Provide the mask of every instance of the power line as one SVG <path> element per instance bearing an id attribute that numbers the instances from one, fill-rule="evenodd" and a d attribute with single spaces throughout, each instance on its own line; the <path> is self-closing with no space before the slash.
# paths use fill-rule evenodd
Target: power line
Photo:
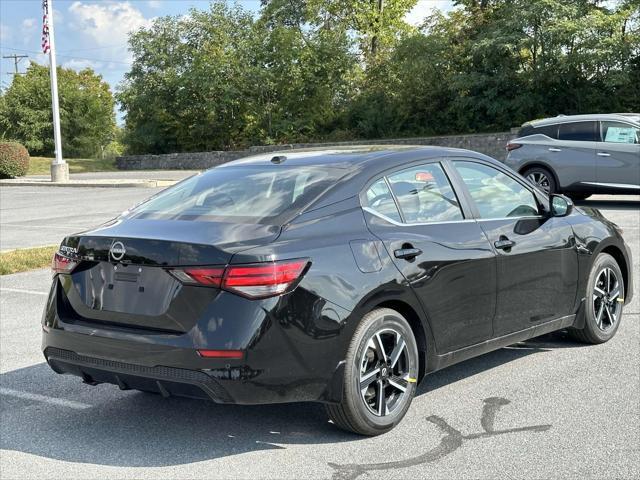
<path id="1" fill-rule="evenodd" d="M 74 59 L 93 61 L 101 62 L 106 63 L 114 63 L 126 65 L 131 66 L 131 62 L 126 62 L 114 60 L 93 58 L 84 57 L 80 57 L 73 55 L 64 55 L 58 54 L 59 57 Z M 35 51 L 2 46 L 1 48 L 4 49 L 19 52 L 38 54 L 40 54 L 40 51 Z"/>
<path id="2" fill-rule="evenodd" d="M 11 55 L 7 55 L 2 57 L 2 58 L 9 59 L 13 59 L 14 61 L 14 73 L 8 72 L 8 74 L 10 74 L 17 75 L 22 74 L 19 70 L 18 65 L 23 58 L 28 58 L 28 55 L 21 55 L 13 54 Z"/>

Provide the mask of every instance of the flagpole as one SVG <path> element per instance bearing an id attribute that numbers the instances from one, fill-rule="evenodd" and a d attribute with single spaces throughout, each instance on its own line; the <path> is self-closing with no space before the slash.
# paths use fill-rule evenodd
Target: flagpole
<path id="1" fill-rule="evenodd" d="M 54 12 L 53 5 L 53 0 L 48 0 L 47 9 L 46 13 L 49 41 L 50 78 L 52 101 L 53 123 L 55 152 L 55 156 L 51 164 L 51 180 L 54 182 L 65 182 L 69 180 L 68 166 L 63 158 L 62 153 L 58 92 L 57 75 L 57 67 L 55 49 L 54 24 L 53 16 Z"/>

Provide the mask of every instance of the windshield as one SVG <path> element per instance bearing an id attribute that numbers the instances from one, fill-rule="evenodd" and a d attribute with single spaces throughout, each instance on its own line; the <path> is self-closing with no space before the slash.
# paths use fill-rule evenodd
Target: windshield
<path id="1" fill-rule="evenodd" d="M 164 191 L 132 210 L 130 214 L 133 218 L 145 218 L 202 221 L 217 221 L 241 223 L 279 224 L 294 216 L 314 200 L 345 173 L 343 169 L 302 166 L 289 167 L 281 165 L 250 165 L 246 166 L 216 168 L 190 178 Z"/>

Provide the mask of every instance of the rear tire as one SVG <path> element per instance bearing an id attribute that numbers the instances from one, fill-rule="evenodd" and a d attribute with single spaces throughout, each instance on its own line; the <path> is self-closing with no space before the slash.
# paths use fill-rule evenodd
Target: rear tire
<path id="1" fill-rule="evenodd" d="M 580 329 L 569 329 L 570 334 L 578 341 L 591 344 L 598 344 L 606 342 L 612 338 L 616 333 L 622 318 L 623 305 L 622 301 L 625 293 L 623 277 L 619 266 L 613 257 L 605 253 L 600 253 L 595 259 L 588 279 L 584 311 L 585 320 L 584 327 Z"/>
<path id="2" fill-rule="evenodd" d="M 551 171 L 543 167 L 531 167 L 522 172 L 522 175 L 532 183 L 536 185 L 548 193 L 557 193 L 558 187 L 553 174 Z"/>
<path id="3" fill-rule="evenodd" d="M 382 434 L 390 430 L 402 420 L 408 409 L 415 394 L 419 363 L 417 345 L 411 328 L 404 317 L 392 309 L 382 308 L 371 311 L 365 315 L 354 333 L 347 354 L 341 403 L 325 405 L 330 420 L 339 428 L 359 434 L 372 436 Z"/>

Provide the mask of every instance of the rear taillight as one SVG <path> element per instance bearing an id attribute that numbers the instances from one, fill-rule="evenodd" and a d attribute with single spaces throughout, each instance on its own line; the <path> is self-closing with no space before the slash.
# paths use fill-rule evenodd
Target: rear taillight
<path id="1" fill-rule="evenodd" d="M 53 257 L 52 262 L 52 270 L 53 274 L 64 273 L 70 273 L 77 266 L 78 262 L 70 258 L 64 256 L 56 252 Z"/>
<path id="2" fill-rule="evenodd" d="M 225 290 L 233 292 L 249 298 L 264 298 L 279 295 L 288 291 L 300 278 L 309 262 L 306 258 L 273 262 L 242 265 L 231 265 L 225 268 L 207 267 L 192 267 L 180 269 L 171 269 L 170 273 L 183 283 L 195 285 L 212 286 L 219 287 Z"/>
<path id="3" fill-rule="evenodd" d="M 511 142 L 506 145 L 506 150 L 510 152 L 511 151 L 519 148 L 522 147 L 522 144 L 515 143 L 511 143 Z"/>

